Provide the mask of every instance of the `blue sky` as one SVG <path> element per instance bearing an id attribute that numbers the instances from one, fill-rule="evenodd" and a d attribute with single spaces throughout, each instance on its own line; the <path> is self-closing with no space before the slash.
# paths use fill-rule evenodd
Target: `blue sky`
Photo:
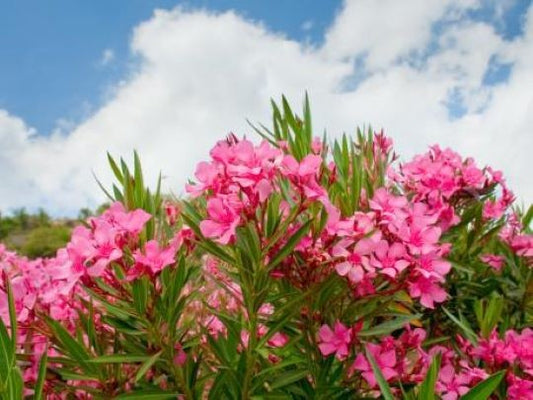
<path id="1" fill-rule="evenodd" d="M 305 90 L 311 94 L 316 133 L 327 129 L 331 135 L 351 131 L 357 124 L 385 128 L 405 160 L 436 142 L 504 171 L 521 202 L 533 200 L 533 187 L 528 171 L 531 167 L 526 149 L 533 148 L 533 91 L 527 90 L 533 83 L 533 0 L 404 0 L 266 1 L 206 0 L 194 1 L 138 0 L 46 1 L 0 0 L 0 182 L 0 211 L 24 206 L 31 209 L 43 206 L 58 215 L 75 214 L 80 207 L 97 205 L 104 200 L 92 176 L 93 171 L 107 184 L 112 180 L 106 165 L 106 150 L 125 158 L 136 148 L 144 159 L 148 176 L 156 176 L 160 169 L 167 176 L 166 189 L 180 195 L 185 181 L 193 175 L 195 164 L 206 157 L 209 148 L 229 131 L 249 135 L 246 118 L 269 124 L 269 98 L 278 98 L 283 93 L 298 105 Z"/>
<path id="2" fill-rule="evenodd" d="M 38 129 L 41 134 L 49 134 L 55 127 L 58 120 L 65 120 L 75 123 L 85 118 L 101 104 L 107 86 L 127 75 L 136 63 L 129 51 L 129 41 L 134 27 L 139 23 L 150 18 L 155 8 L 172 8 L 179 5 L 187 9 L 201 8 L 215 11 L 236 10 L 247 18 L 262 22 L 270 28 L 296 40 L 320 42 L 326 29 L 331 23 L 341 4 L 339 0 L 325 1 L 302 0 L 298 1 L 245 1 L 217 0 L 188 1 L 134 0 L 110 1 L 102 0 L 80 1 L 59 0 L 41 1 L 15 0 L 0 0 L 0 107 L 23 117 L 28 124 Z M 106 65 L 102 65 L 103 52 L 107 49 L 113 51 L 113 58 Z"/>

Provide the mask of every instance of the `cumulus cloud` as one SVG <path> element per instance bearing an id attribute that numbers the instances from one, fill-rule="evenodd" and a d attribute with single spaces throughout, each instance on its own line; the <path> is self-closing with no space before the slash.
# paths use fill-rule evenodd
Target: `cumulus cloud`
<path id="1" fill-rule="evenodd" d="M 92 170 L 107 184 L 112 180 L 106 165 L 105 151 L 129 158 L 133 149 L 139 150 L 149 177 L 155 178 L 162 169 L 166 188 L 180 194 L 197 161 L 207 156 L 209 148 L 229 131 L 252 134 L 244 118 L 269 123 L 268 99 L 284 93 L 297 105 L 307 89 L 311 96 L 316 133 L 321 134 L 326 127 L 329 134 L 352 132 L 356 125 L 370 124 L 376 128 L 384 127 L 406 157 L 425 150 L 426 146 L 437 142 L 457 149 L 505 171 L 519 196 L 529 202 L 533 199 L 533 189 L 529 183 L 527 148 L 532 149 L 533 93 L 523 86 L 533 80 L 533 6 L 529 10 L 523 35 L 509 42 L 498 35 L 491 24 L 470 19 L 466 11 L 480 6 L 476 2 L 452 1 L 359 1 L 346 2 L 327 31 L 323 45 L 315 47 L 288 39 L 232 12 L 216 14 L 205 11 L 156 10 L 151 18 L 134 28 L 130 51 L 140 59 L 138 71 L 112 88 L 110 100 L 87 119 L 69 132 L 45 137 L 39 135 L 19 118 L 0 110 L 0 177 L 3 182 L 0 199 L 0 209 L 44 206 L 57 214 L 72 214 L 85 205 L 95 205 L 103 199 L 91 175 Z M 509 80 L 492 86 L 484 85 L 483 78 L 494 56 L 512 65 Z M 460 113 L 450 112 L 450 103 L 462 109 Z"/>

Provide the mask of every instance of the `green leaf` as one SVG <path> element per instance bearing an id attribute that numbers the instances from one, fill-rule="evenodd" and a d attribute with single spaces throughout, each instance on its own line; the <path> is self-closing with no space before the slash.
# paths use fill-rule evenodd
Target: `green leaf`
<path id="1" fill-rule="evenodd" d="M 498 387 L 504 376 L 506 371 L 502 370 L 492 375 L 488 378 L 481 382 L 471 389 L 464 395 L 459 399 L 464 400 L 484 400 L 488 398 L 494 391 Z"/>
<path id="2" fill-rule="evenodd" d="M 305 369 L 300 370 L 295 370 L 289 371 L 279 376 L 276 376 L 274 381 L 271 385 L 271 389 L 277 389 L 291 384 L 305 378 L 309 375 L 309 370 Z"/>
<path id="3" fill-rule="evenodd" d="M 433 360 L 427 373 L 425 378 L 420 387 L 419 396 L 419 400 L 435 400 L 435 385 L 437 380 L 438 374 L 440 368 L 441 358 L 439 353 Z"/>
<path id="4" fill-rule="evenodd" d="M 150 357 L 146 355 L 130 354 L 111 354 L 109 355 L 105 355 L 98 357 L 89 360 L 90 363 L 102 364 L 113 363 L 134 363 L 143 362 L 147 361 Z"/>
<path id="5" fill-rule="evenodd" d="M 529 206 L 528 210 L 525 214 L 522 220 L 522 224 L 526 229 L 530 227 L 529 226 L 533 218 L 533 204 Z"/>
<path id="6" fill-rule="evenodd" d="M 24 386 L 22 376 L 19 368 L 12 368 L 9 377 L 7 384 L 7 387 L 9 394 L 8 400 L 23 400 L 23 390 Z"/>
<path id="7" fill-rule="evenodd" d="M 251 256 L 256 266 L 260 263 L 261 259 L 261 246 L 260 239 L 255 228 L 251 222 L 243 227 L 238 228 L 237 233 L 237 245 L 240 249 L 244 251 L 246 255 Z"/>
<path id="8" fill-rule="evenodd" d="M 34 390 L 34 400 L 39 400 L 43 399 L 43 390 L 44 384 L 46 377 L 48 357 L 48 345 L 47 345 L 41 358 L 39 366 L 39 370 L 37 379 Z"/>
<path id="9" fill-rule="evenodd" d="M 107 156 L 108 162 L 117 180 L 122 184 L 124 184 L 123 176 L 115 161 L 108 151 L 107 154 Z"/>
<path id="10" fill-rule="evenodd" d="M 61 352 L 69 356 L 79 364 L 79 366 L 85 374 L 92 376 L 98 376 L 99 372 L 96 366 L 89 363 L 90 356 L 83 345 L 76 341 L 66 329 L 58 322 L 50 318 L 47 318 L 48 324 L 53 331 L 55 339 L 59 342 Z"/>
<path id="11" fill-rule="evenodd" d="M 370 363 L 377 382 L 380 388 L 382 396 L 386 400 L 394 400 L 390 387 L 384 377 L 371 352 L 367 348 L 366 355 Z"/>
<path id="12" fill-rule="evenodd" d="M 154 364 L 159 358 L 162 354 L 162 350 L 160 350 L 160 351 L 151 356 L 148 360 L 147 359 L 141 367 L 140 367 L 135 377 L 135 382 L 138 382 Z"/>
<path id="13" fill-rule="evenodd" d="M 146 276 L 141 278 L 134 281 L 132 287 L 132 291 L 134 303 L 135 308 L 139 314 L 143 315 L 146 311 L 147 304 L 149 291 L 148 286 L 148 282 Z"/>
<path id="14" fill-rule="evenodd" d="M 382 323 L 374 327 L 360 331 L 357 335 L 362 337 L 375 336 L 386 335 L 398 329 L 402 328 L 411 321 L 420 318 L 422 314 L 417 314 L 411 315 L 400 316 L 396 318 Z"/>
<path id="15" fill-rule="evenodd" d="M 10 280 L 9 279 L 5 279 L 6 288 L 8 300 L 9 313 L 11 333 L 12 355 L 16 354 L 17 338 L 17 325 L 18 325 L 16 317 L 16 313 L 14 297 Z"/>
<path id="16" fill-rule="evenodd" d="M 304 105 L 304 132 L 305 136 L 309 143 L 310 144 L 311 144 L 312 138 L 312 124 L 311 111 L 308 93 L 306 92 L 305 96 Z"/>
<path id="17" fill-rule="evenodd" d="M 2 319 L 0 317 L 0 380 L 1 378 L 0 387 L 0 393 L 3 386 L 7 380 L 10 370 L 14 363 L 14 354 L 12 351 L 12 345 L 6 328 L 4 324 Z"/>
<path id="18" fill-rule="evenodd" d="M 451 320 L 462 329 L 463 332 L 469 341 L 476 345 L 477 345 L 477 336 L 465 320 L 459 319 L 452 314 L 447 308 L 443 306 L 442 309 Z"/>
<path id="19" fill-rule="evenodd" d="M 137 151 L 134 151 L 134 183 L 135 189 L 134 187 L 135 206 L 139 208 L 145 208 L 144 200 L 144 196 L 145 190 L 141 164 Z"/>
<path id="20" fill-rule="evenodd" d="M 293 250 L 300 241 L 307 233 L 312 222 L 312 220 L 308 220 L 292 235 L 283 248 L 278 251 L 277 254 L 273 257 L 268 266 L 269 269 L 272 269 L 276 266 L 288 256 Z"/>
<path id="21" fill-rule="evenodd" d="M 175 399 L 181 394 L 177 392 L 170 392 L 161 390 L 153 389 L 147 390 L 141 390 L 129 393 L 122 394 L 114 398 L 116 400 L 126 399 L 127 400 L 156 400 Z"/>
<path id="22" fill-rule="evenodd" d="M 5 384 L 9 376 L 10 372 L 12 368 L 15 364 L 15 354 L 14 349 L 11 338 L 10 338 L 6 327 L 2 319 L 0 317 L 0 378 L 2 382 L 0 382 L 0 393 L 3 384 Z"/>
<path id="23" fill-rule="evenodd" d="M 93 171 L 93 176 L 97 183 L 100 188 L 104 193 L 111 201 L 115 201 L 116 200 L 108 191 L 103 185 L 94 172 Z"/>

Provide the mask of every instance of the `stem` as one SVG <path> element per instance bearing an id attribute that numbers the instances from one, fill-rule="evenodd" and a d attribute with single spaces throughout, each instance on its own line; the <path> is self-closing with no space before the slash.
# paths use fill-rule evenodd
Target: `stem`
<path id="1" fill-rule="evenodd" d="M 252 309 L 248 311 L 249 323 L 249 332 L 248 345 L 246 351 L 246 366 L 244 379 L 242 388 L 241 397 L 244 400 L 250 399 L 249 393 L 256 360 L 256 356 L 255 349 L 257 342 L 257 322 L 255 310 Z"/>
<path id="2" fill-rule="evenodd" d="M 190 400 L 194 400 L 195 398 L 194 394 L 189 387 L 187 383 L 183 374 L 183 369 L 175 366 L 173 368 L 174 370 L 174 374 L 178 381 L 180 386 L 184 393 L 186 399 Z M 170 361 L 173 362 L 173 360 Z"/>

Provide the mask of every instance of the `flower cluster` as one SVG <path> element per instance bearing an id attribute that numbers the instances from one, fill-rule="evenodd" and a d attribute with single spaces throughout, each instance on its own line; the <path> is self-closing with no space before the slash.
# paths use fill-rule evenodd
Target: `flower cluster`
<path id="1" fill-rule="evenodd" d="M 358 376 L 362 377 L 366 383 L 369 392 L 378 388 L 377 379 L 367 354 L 370 354 L 387 382 L 405 385 L 421 383 L 424 379 L 432 362 L 439 356 L 440 363 L 435 390 L 445 400 L 456 400 L 477 384 L 490 376 L 494 371 L 507 370 L 506 379 L 509 384 L 507 398 L 515 400 L 530 398 L 533 393 L 533 331 L 525 329 L 520 333 L 509 329 L 501 340 L 495 330 L 488 339 L 480 339 L 476 345 L 459 336 L 461 354 L 449 346 L 437 345 L 427 348 L 423 344 L 427 337 L 427 333 L 424 329 L 407 326 L 398 337 L 385 336 L 377 343 L 364 343 L 356 336 L 361 326 L 347 327 L 338 320 L 331 329 L 328 325 L 323 325 L 318 332 L 317 338 L 320 351 L 325 357 L 335 354 L 336 358 L 346 363 L 346 370 L 349 378 L 356 381 Z"/>
<path id="2" fill-rule="evenodd" d="M 305 287 L 310 275 L 324 276 L 322 269 L 317 265 L 329 260 L 330 272 L 334 270 L 349 281 L 358 296 L 375 292 L 375 279 L 381 277 L 397 284 L 397 291 L 406 287 L 413 298 L 418 298 L 423 306 L 433 308 L 435 303 L 443 302 L 447 296 L 441 285 L 451 266 L 442 259 L 448 248 L 438 243 L 442 229 L 440 215 L 425 202 L 409 202 L 406 196 L 394 195 L 389 189 L 379 188 L 369 203 L 369 208 L 367 212 L 359 211 L 348 217 L 343 217 L 328 195 L 327 188 L 319 184 L 323 159 L 321 155 L 309 154 L 299 162 L 291 155 L 284 155 L 265 141 L 255 147 L 247 140 L 239 141 L 234 137 L 225 142 L 219 142 L 211 152 L 212 162 L 200 163 L 196 173 L 199 183 L 188 187 L 189 192 L 199 195 L 203 193 L 207 195 L 207 218 L 200 225 L 203 235 L 225 245 L 235 238 L 235 229 L 250 220 L 260 225 L 256 218 L 256 211 L 272 192 L 281 190 L 279 180 L 284 178 L 289 184 L 289 193 L 294 201 L 301 201 L 303 214 L 314 200 L 323 205 L 329 217 L 324 230 L 303 238 L 296 248 L 307 265 L 316 267 L 295 271 L 296 264 L 289 257 L 276 271 L 276 275 L 287 277 L 301 286 Z M 289 232 L 297 230 L 300 226 L 296 220 L 289 228 Z M 382 140 L 390 145 L 391 140 L 383 136 Z M 288 207 L 285 201 L 282 206 Z"/>
<path id="3" fill-rule="evenodd" d="M 225 245 L 234 239 L 236 227 L 242 222 L 242 214 L 246 215 L 253 214 L 260 203 L 264 202 L 273 190 L 273 181 L 282 160 L 282 152 L 270 146 L 266 140 L 258 146 L 247 140 L 239 141 L 235 136 L 230 136 L 227 141 L 221 141 L 210 152 L 212 159 L 210 163 L 202 162 L 198 165 L 195 176 L 200 183 L 193 185 L 187 185 L 187 191 L 196 197 L 207 193 L 207 210 L 209 218 L 202 222 L 201 229 L 205 237 L 213 238 Z"/>
<path id="4" fill-rule="evenodd" d="M 43 317 L 48 316 L 54 320 L 60 322 L 69 330 L 74 332 L 80 312 L 87 312 L 82 300 L 88 297 L 82 285 L 91 286 L 94 278 L 105 278 L 111 283 L 120 284 L 111 264 L 116 263 L 127 269 L 127 279 L 134 279 L 144 274 L 151 275 L 158 273 L 166 266 L 173 263 L 176 250 L 175 245 L 161 250 L 157 241 L 150 241 L 145 244 L 143 253 L 139 247 L 139 235 L 145 224 L 151 216 L 142 210 L 126 211 L 121 203 L 113 203 L 101 216 L 90 218 L 87 222 L 87 226 L 79 226 L 74 229 L 70 242 L 63 248 L 58 250 L 55 257 L 31 260 L 6 250 L 5 246 L 0 244 L 0 271 L 3 277 L 3 282 L 0 286 L 0 316 L 5 324 L 9 326 L 9 313 L 6 280 L 9 280 L 12 289 L 16 314 L 19 325 L 17 343 L 27 349 L 31 346 L 31 362 L 24 372 L 24 380 L 31 381 L 36 379 L 39 360 L 49 340 Z M 54 350 L 50 348 L 50 355 L 57 355 Z M 134 261 L 127 261 L 132 256 Z"/>
<path id="5" fill-rule="evenodd" d="M 383 133 L 358 133 L 355 142 L 346 137 L 331 143 L 312 137 L 308 108 L 302 121 L 285 105 L 274 110 L 274 129 L 263 132 L 263 141 L 257 143 L 231 135 L 211 149 L 209 161 L 198 163 L 194 181 L 186 186 L 189 198 L 175 201 L 145 188 L 137 155 L 133 174 L 124 163 L 109 162 L 120 185 L 112 188 L 117 200 L 107 210 L 74 229 L 69 243 L 52 258 L 30 260 L 0 246 L 0 319 L 9 327 L 11 305 L 15 307 L 17 326 L 16 349 L 28 396 L 38 389 L 39 361 L 44 353 L 50 356 L 43 392 L 49 399 L 159 396 L 163 398 L 253 398 L 378 397 L 387 384 L 394 396 L 414 398 L 427 389 L 445 400 L 454 400 L 490 379 L 501 379 L 494 398 L 533 399 L 533 331 L 528 327 L 532 313 L 533 236 L 529 227 L 532 213 L 511 208 L 514 198 L 500 172 L 477 166 L 474 160 L 438 146 L 397 166 L 392 140 Z M 424 387 L 428 374 L 433 374 L 434 387 Z"/>

